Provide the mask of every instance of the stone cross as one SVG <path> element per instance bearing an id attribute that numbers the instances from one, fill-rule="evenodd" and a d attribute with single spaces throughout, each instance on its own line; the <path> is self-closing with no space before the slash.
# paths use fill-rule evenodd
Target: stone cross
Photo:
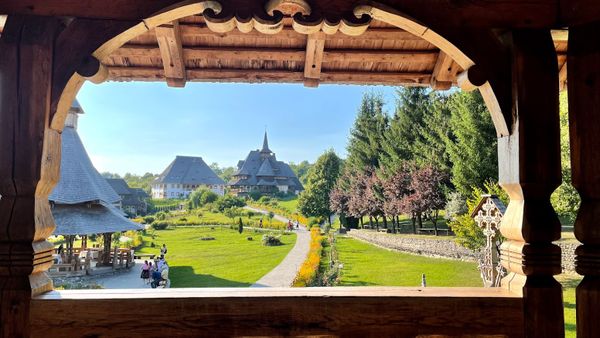
<path id="1" fill-rule="evenodd" d="M 500 280 L 503 274 L 503 269 L 499 262 L 499 253 L 498 249 L 500 242 L 498 238 L 498 234 L 500 225 L 505 208 L 501 201 L 496 196 L 484 195 L 478 206 L 474 211 L 472 215 L 479 228 L 481 228 L 486 238 L 486 245 L 483 251 L 483 256 L 479 264 L 479 267 L 485 287 L 495 287 L 500 286 Z"/>

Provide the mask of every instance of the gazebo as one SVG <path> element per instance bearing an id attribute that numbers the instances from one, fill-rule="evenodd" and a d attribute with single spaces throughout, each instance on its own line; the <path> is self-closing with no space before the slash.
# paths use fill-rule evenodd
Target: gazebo
<path id="1" fill-rule="evenodd" d="M 574 229 L 581 246 L 576 251 L 576 271 L 584 277 L 577 289 L 577 337 L 600 338 L 600 179 L 600 5 L 594 0 L 188 0 L 2 0 L 0 14 L 8 15 L 0 40 L 0 254 L 0 310 L 4 336 L 120 336 L 147 336 L 149 332 L 164 336 L 284 336 L 288 335 L 379 336 L 564 337 L 564 310 L 561 284 L 553 277 L 561 273 L 561 250 L 554 242 L 561 237 L 561 225 L 549 198 L 561 181 L 559 109 L 559 88 L 568 88 L 572 177 L 582 201 Z M 500 288 L 352 288 L 273 290 L 192 289 L 183 291 L 111 293 L 104 291 L 55 291 L 46 275 L 52 247 L 46 240 L 55 229 L 47 198 L 58 180 L 62 132 L 70 104 L 84 81 L 99 83 L 106 80 L 163 81 L 175 88 L 189 81 L 302 83 L 313 87 L 323 83 L 411 85 L 438 88 L 458 87 L 481 91 L 498 132 L 499 182 L 511 197 L 500 227 L 504 238 L 499 259 L 507 272 Z"/>
<path id="2" fill-rule="evenodd" d="M 76 99 L 69 111 L 62 134 L 60 179 L 52 192 L 48 197 L 56 226 L 54 235 L 62 235 L 66 238 L 67 262 L 71 263 L 75 235 L 83 236 L 82 243 L 82 250 L 87 246 L 87 235 L 94 234 L 102 234 L 104 247 L 99 257 L 99 263 L 108 264 L 110 260 L 112 234 L 116 232 L 143 229 L 140 225 L 126 218 L 124 213 L 115 206 L 121 199 L 113 189 L 94 167 L 77 133 L 77 127 L 78 115 L 84 113 Z"/>

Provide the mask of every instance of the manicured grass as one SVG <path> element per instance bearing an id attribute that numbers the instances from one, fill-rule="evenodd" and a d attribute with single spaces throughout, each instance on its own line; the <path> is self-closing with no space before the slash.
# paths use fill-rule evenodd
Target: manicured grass
<path id="1" fill-rule="evenodd" d="M 265 214 L 256 213 L 251 217 L 247 217 L 247 210 L 243 210 L 244 214 L 235 217 L 233 220 L 222 213 L 215 213 L 205 209 L 197 209 L 192 211 L 177 211 L 169 213 L 169 215 L 166 220 L 173 222 L 178 222 L 180 219 L 185 218 L 184 223 L 192 225 L 228 225 L 233 223 L 237 226 L 239 217 L 240 219 L 241 216 L 244 226 L 258 227 L 260 218 L 263 218 L 263 227 L 267 228 L 284 229 L 286 224 L 275 219 L 270 220 Z"/>
<path id="2" fill-rule="evenodd" d="M 421 274 L 426 273 L 427 286 L 434 287 L 478 287 L 482 285 L 479 272 L 475 263 L 425 257 L 421 256 L 391 251 L 354 239 L 340 236 L 336 239 L 339 259 L 343 265 L 341 282 L 342 286 L 380 285 L 385 286 L 421 286 Z"/>
<path id="3" fill-rule="evenodd" d="M 574 273 L 565 273 L 557 276 L 557 280 L 563 285 L 563 294 L 564 310 L 565 322 L 566 338 L 576 338 L 576 302 L 575 291 L 576 287 L 579 283 L 581 281 L 582 277 Z"/>
<path id="4" fill-rule="evenodd" d="M 278 200 L 278 205 L 282 208 L 286 210 L 290 213 L 294 213 L 297 212 L 298 203 L 298 199 L 297 195 L 292 197 L 288 197 L 281 199 Z"/>
<path id="5" fill-rule="evenodd" d="M 145 245 L 136 252 L 143 253 L 159 253 L 160 247 L 164 242 L 168 249 L 167 260 L 170 267 L 170 277 L 172 287 L 245 287 L 249 286 L 278 265 L 292 248 L 296 239 L 296 234 L 283 235 L 281 239 L 284 245 L 273 247 L 263 246 L 261 242 L 262 233 L 246 230 L 241 234 L 236 231 L 227 228 L 215 227 L 213 231 L 208 227 L 176 227 L 178 228 L 154 232 L 156 237 L 153 241 L 149 235 L 144 237 Z M 215 240 L 202 241 L 200 237 L 214 237 Z M 150 242 L 154 242 L 157 247 L 150 247 Z M 246 240 L 248 236 L 253 237 L 252 241 Z"/>

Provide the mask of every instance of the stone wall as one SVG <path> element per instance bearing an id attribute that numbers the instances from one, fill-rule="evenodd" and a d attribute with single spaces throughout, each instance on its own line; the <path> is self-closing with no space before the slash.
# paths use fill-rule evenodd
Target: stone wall
<path id="1" fill-rule="evenodd" d="M 455 243 L 452 238 L 439 237 L 434 239 L 430 237 L 418 238 L 418 235 L 397 235 L 377 232 L 372 230 L 353 229 L 347 234 L 351 237 L 371 243 L 385 248 L 408 252 L 426 256 L 439 257 L 471 261 L 475 261 L 477 257 L 475 253 Z"/>
<path id="2" fill-rule="evenodd" d="M 452 237 L 441 237 L 437 238 L 425 237 L 421 238 L 417 235 L 397 235 L 378 232 L 371 230 L 352 229 L 348 234 L 348 236 L 382 247 L 395 250 L 433 257 L 439 257 L 469 261 L 477 261 L 477 254 L 457 244 Z M 574 271 L 574 262 L 575 256 L 574 252 L 579 243 L 561 241 L 557 243 L 562 248 L 562 266 L 564 271 Z"/>

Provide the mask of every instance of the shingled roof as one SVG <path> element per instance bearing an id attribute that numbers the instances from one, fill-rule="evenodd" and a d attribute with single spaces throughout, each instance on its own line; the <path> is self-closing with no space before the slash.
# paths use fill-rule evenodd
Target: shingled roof
<path id="1" fill-rule="evenodd" d="M 122 216 L 119 210 L 111 206 L 96 204 L 91 204 L 87 205 L 83 204 L 71 205 L 61 204 L 57 204 L 51 209 L 57 226 L 54 232 L 55 235 L 79 235 L 103 233 L 110 233 L 131 230 L 142 230 L 143 226 L 128 219 Z"/>
<path id="2" fill-rule="evenodd" d="M 282 161 L 278 161 L 275 154 L 269 148 L 267 134 L 265 133 L 262 149 L 250 151 L 246 159 L 238 162 L 238 169 L 229 183 L 230 186 L 265 186 L 288 185 L 294 190 L 302 190 L 304 189 L 298 178 L 289 165 Z"/>
<path id="3" fill-rule="evenodd" d="M 121 198 L 107 182 L 98 172 L 93 165 L 86 151 L 76 130 L 76 117 L 71 116 L 66 125 L 62 133 L 62 140 L 60 180 L 52 192 L 49 196 L 49 200 L 56 203 L 71 204 L 83 203 L 93 201 L 101 201 L 107 204 L 117 203 Z M 71 110 L 71 114 L 75 114 L 81 111 L 79 104 L 75 101 L 75 107 Z"/>
<path id="4" fill-rule="evenodd" d="M 154 182 L 155 183 L 186 184 L 190 184 L 199 185 L 203 184 L 208 185 L 223 185 L 226 183 L 215 174 L 213 170 L 205 163 L 201 157 L 180 156 L 176 156 L 175 160 L 164 170 Z"/>

